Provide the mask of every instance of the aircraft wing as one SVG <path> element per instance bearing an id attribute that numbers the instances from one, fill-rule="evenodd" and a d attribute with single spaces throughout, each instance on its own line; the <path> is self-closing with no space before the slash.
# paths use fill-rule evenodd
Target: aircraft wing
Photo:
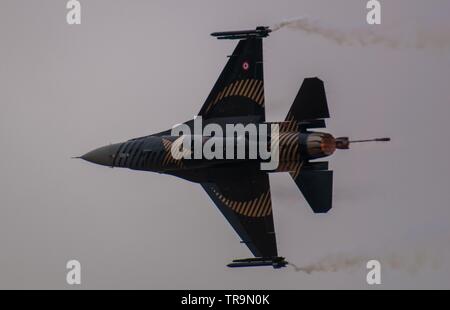
<path id="1" fill-rule="evenodd" d="M 264 93 L 262 37 L 254 36 L 240 40 L 233 53 L 230 55 L 227 63 L 198 114 L 203 118 L 203 126 L 210 122 L 222 125 L 226 123 L 257 123 L 265 121 Z M 152 135 L 156 136 L 170 135 L 171 129 L 169 129 Z M 193 120 L 182 123 L 193 129 Z"/>
<path id="2" fill-rule="evenodd" d="M 213 181 L 209 183 L 203 183 L 201 184 L 218 208 L 241 238 L 242 242 L 246 244 L 255 257 L 277 257 L 277 250 L 273 219 L 268 173 L 255 169 L 240 168 L 232 169 L 227 168 L 211 171 Z"/>
<path id="3" fill-rule="evenodd" d="M 201 109 L 199 113 L 204 119 L 224 117 L 249 116 L 249 115 L 258 116 L 260 122 L 265 121 L 264 95 L 262 38 L 258 37 L 251 37 L 246 39 L 240 40 L 232 55 L 230 55 L 227 63 Z"/>

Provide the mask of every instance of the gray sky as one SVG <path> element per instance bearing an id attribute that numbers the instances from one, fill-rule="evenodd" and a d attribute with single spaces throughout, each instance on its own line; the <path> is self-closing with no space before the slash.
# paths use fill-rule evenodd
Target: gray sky
<path id="1" fill-rule="evenodd" d="M 365 264 L 333 272 L 303 273 L 290 268 L 276 271 L 268 268 L 230 270 L 225 265 L 233 258 L 249 257 L 250 253 L 199 185 L 164 175 L 101 167 L 70 158 L 102 145 L 167 129 L 176 123 L 190 119 L 198 112 L 236 42 L 215 40 L 208 35 L 213 31 L 252 28 L 257 25 L 272 25 L 286 18 L 306 16 L 328 26 L 343 29 L 367 28 L 365 0 L 335 1 L 140 1 L 110 0 L 82 1 L 82 25 L 69 27 L 65 20 L 65 0 L 2 0 L 0 4 L 0 142 L 2 149 L 0 168 L 0 288 L 71 288 L 65 281 L 67 260 L 78 259 L 82 266 L 82 288 L 217 289 L 250 289 L 367 288 Z M 379 258 L 382 265 L 382 288 L 450 288 L 449 246 L 450 242 L 450 174 L 448 133 L 450 129 L 450 67 L 449 48 L 388 48 L 381 46 L 341 46 L 324 38 L 284 28 L 264 41 L 267 119 L 283 120 L 304 77 L 317 76 L 325 81 L 331 116 L 327 130 L 337 136 L 346 135 L 357 138 L 392 136 L 392 144 L 356 145 L 352 150 L 339 152 L 329 159 L 335 173 L 333 210 L 327 215 L 314 215 L 287 174 L 270 175 L 279 253 L 298 266 L 340 258 L 370 257 Z M 376 29 L 382 34 L 399 34 L 400 38 L 411 37 L 424 29 L 437 36 L 449 28 L 449 1 L 401 1 L 382 2 L 382 25 Z"/>

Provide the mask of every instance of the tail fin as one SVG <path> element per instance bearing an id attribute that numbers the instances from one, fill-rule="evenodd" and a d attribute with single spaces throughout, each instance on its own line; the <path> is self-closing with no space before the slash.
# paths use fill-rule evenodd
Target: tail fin
<path id="1" fill-rule="evenodd" d="M 329 113 L 323 81 L 318 78 L 305 78 L 299 91 L 287 115 L 286 120 L 300 123 L 300 129 L 304 131 L 309 128 L 320 128 L 325 127 L 325 121 L 322 119 L 329 118 Z"/>
<path id="2" fill-rule="evenodd" d="M 330 117 L 327 102 L 323 81 L 318 78 L 306 78 L 303 82 L 299 91 L 286 117 L 286 121 L 298 124 L 299 131 L 304 132 L 311 128 L 326 128 L 325 119 Z M 312 209 L 316 213 L 326 213 L 332 208 L 332 193 L 333 171 L 328 170 L 328 162 L 313 162 L 305 161 L 302 166 L 301 170 L 291 173 L 292 177 L 300 190 Z"/>

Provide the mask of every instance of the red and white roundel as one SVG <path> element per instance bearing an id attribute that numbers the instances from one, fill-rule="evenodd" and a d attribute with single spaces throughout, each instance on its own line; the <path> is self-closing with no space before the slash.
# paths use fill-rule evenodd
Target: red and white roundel
<path id="1" fill-rule="evenodd" d="M 246 60 L 242 65 L 243 70 L 247 71 L 249 68 L 249 64 Z"/>

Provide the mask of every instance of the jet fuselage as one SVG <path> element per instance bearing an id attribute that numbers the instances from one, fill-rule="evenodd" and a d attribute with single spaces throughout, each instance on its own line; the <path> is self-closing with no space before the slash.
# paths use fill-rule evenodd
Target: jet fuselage
<path id="1" fill-rule="evenodd" d="M 231 158 L 226 156 L 229 153 L 225 150 L 226 140 L 219 144 L 224 146 L 223 156 L 210 159 L 203 157 L 195 158 L 193 144 L 191 149 L 185 151 L 190 155 L 183 158 L 175 158 L 170 151 L 174 143 L 183 151 L 182 141 L 179 136 L 163 135 L 151 135 L 149 136 L 132 139 L 125 142 L 108 145 L 96 149 L 82 156 L 82 158 L 90 162 L 111 167 L 127 168 L 135 170 L 149 171 L 176 175 L 193 181 L 202 182 L 206 181 L 201 176 L 201 168 L 226 167 L 251 163 L 257 165 L 268 159 L 262 159 L 259 153 L 252 157 L 249 151 L 250 137 L 237 137 L 232 141 L 233 152 Z M 303 161 L 325 157 L 334 153 L 336 147 L 340 147 L 341 137 L 337 141 L 331 134 L 319 132 L 300 132 L 293 127 L 289 129 L 289 122 L 278 122 L 280 130 L 277 141 L 269 139 L 268 149 L 272 149 L 272 142 L 278 143 L 278 164 L 276 168 L 267 172 L 298 172 Z M 202 148 L 209 139 L 229 139 L 229 137 L 219 137 L 201 136 Z M 243 158 L 237 154 L 238 147 L 242 147 L 243 142 L 245 153 Z M 196 175 L 196 177 L 186 177 L 186 175 Z"/>

